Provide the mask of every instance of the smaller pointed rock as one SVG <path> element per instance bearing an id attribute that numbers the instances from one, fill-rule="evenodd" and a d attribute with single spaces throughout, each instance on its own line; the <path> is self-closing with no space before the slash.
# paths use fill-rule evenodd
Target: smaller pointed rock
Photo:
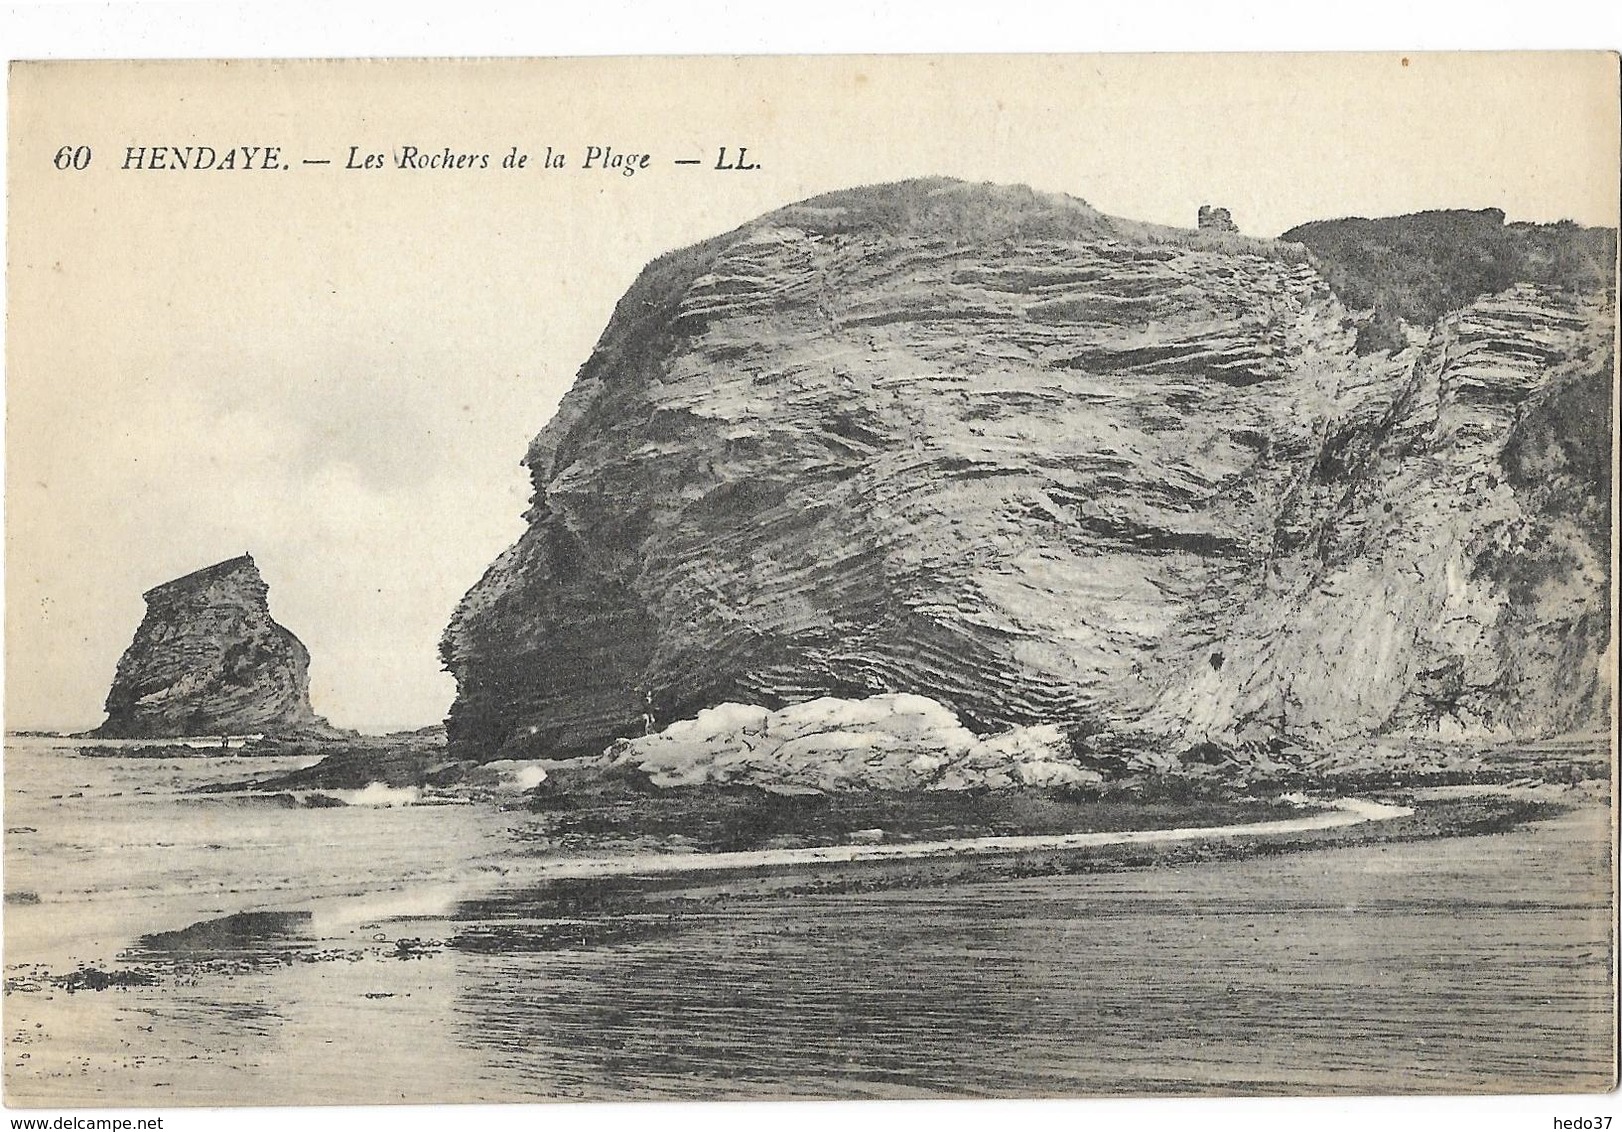
<path id="1" fill-rule="evenodd" d="M 245 554 L 182 576 L 145 592 L 146 614 L 120 661 L 105 706 L 109 719 L 91 734 L 101 738 L 141 738 L 245 734 L 331 736 L 341 734 L 311 709 L 308 687 L 309 652 L 293 634 L 270 617 L 267 587 L 250 555 Z"/>

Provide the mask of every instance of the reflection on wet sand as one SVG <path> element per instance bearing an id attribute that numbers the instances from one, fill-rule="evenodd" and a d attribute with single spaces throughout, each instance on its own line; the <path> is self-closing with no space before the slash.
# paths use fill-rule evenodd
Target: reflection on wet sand
<path id="1" fill-rule="evenodd" d="M 567 1098 L 1473 1091 L 1553 1092 L 1605 1088 L 1612 1058 L 1609 812 L 1601 793 L 1571 794 L 1560 817 L 1537 811 L 1508 833 L 1402 841 L 1401 819 L 1358 827 L 1370 843 L 1261 854 L 1252 846 L 1123 847 L 1104 872 L 1042 876 L 1044 861 L 1013 856 L 779 866 L 562 877 L 522 837 L 523 814 L 482 806 L 293 810 L 198 800 L 190 788 L 243 773 L 212 761 L 90 760 L 7 749 L 6 884 L 34 897 L 6 905 L 6 1097 L 14 1105 L 349 1103 Z"/>
<path id="2" fill-rule="evenodd" d="M 1037 1093 L 1530 1091 L 1604 1088 L 1611 1036 L 1605 993 L 1610 942 L 1604 889 L 1603 810 L 1589 810 L 1510 835 L 1338 850 L 1179 868 L 822 897 L 797 895 L 671 913 L 630 945 L 556 949 L 536 943 L 569 903 L 530 892 L 479 906 L 478 977 L 459 982 L 460 1041 L 479 1050 L 495 1074 L 541 1095 L 1004 1095 Z M 494 924 L 510 934 L 512 949 L 494 947 Z"/>

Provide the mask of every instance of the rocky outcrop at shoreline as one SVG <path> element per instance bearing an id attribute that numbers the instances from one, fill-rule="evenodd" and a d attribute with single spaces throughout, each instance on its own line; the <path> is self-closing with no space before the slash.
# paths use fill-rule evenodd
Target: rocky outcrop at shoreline
<path id="1" fill-rule="evenodd" d="M 650 264 L 620 303 L 590 360 L 526 458 L 536 488 L 527 531 L 465 596 L 444 636 L 442 654 L 459 687 L 447 728 L 454 755 L 484 759 L 586 755 L 728 702 L 774 710 L 817 698 L 906 693 L 938 700 L 979 736 L 1016 726 L 1057 725 L 1072 741 L 1173 751 L 1199 745 L 1332 745 L 1374 736 L 1511 738 L 1590 730 L 1608 719 L 1609 435 L 1613 286 L 1607 271 L 1531 271 L 1549 248 L 1580 258 L 1614 247 L 1614 234 L 1556 226 L 1494 234 L 1495 247 L 1537 246 L 1483 283 L 1473 277 L 1427 308 L 1381 297 L 1379 309 L 1436 313 L 1387 350 L 1369 349 L 1368 314 L 1337 291 L 1369 280 L 1345 242 L 1294 243 L 1145 225 L 1102 215 L 1074 197 L 935 179 L 849 190 L 796 204 Z M 1390 256 L 1422 256 L 1398 239 Z"/>
<path id="2" fill-rule="evenodd" d="M 850 700 L 824 697 L 773 711 L 736 704 L 719 705 L 647 737 L 621 740 L 593 762 L 606 773 L 629 770 L 645 775 L 652 786 L 663 788 L 715 784 L 821 792 L 848 790 L 985 790 L 1021 786 L 1059 788 L 1096 785 L 1104 780 L 1099 773 L 1076 762 L 1063 730 L 1053 725 L 1014 728 L 982 739 L 966 729 L 949 709 L 924 697 L 901 694 Z"/>
<path id="3" fill-rule="evenodd" d="M 246 735 L 330 737 L 343 734 L 314 713 L 309 700 L 309 653 L 296 636 L 270 618 L 267 588 L 251 556 L 244 554 L 158 586 L 146 592 L 147 611 L 120 663 L 106 701 L 107 721 L 90 734 L 98 738 L 149 738 L 209 735 Z"/>

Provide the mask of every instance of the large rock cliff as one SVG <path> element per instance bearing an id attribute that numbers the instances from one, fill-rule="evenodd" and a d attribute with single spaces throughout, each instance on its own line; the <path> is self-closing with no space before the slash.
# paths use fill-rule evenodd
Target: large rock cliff
<path id="1" fill-rule="evenodd" d="M 308 690 L 309 653 L 299 639 L 271 618 L 267 602 L 268 588 L 250 555 L 243 555 L 191 573 L 145 592 L 146 613 L 119 665 L 105 704 L 108 720 L 92 734 L 106 738 L 142 738 L 226 734 L 341 735 L 312 711 Z"/>
<path id="2" fill-rule="evenodd" d="M 1400 350 L 1357 348 L 1371 317 L 1346 307 L 1326 280 L 1331 258 L 1299 243 L 1154 227 L 1103 216 L 1075 198 L 932 179 L 840 192 L 792 206 L 651 264 L 621 301 L 590 360 L 526 458 L 536 487 L 527 531 L 462 600 L 442 644 L 460 691 L 448 722 L 451 745 L 471 756 L 582 754 L 727 701 L 775 708 L 821 696 L 917 693 L 949 706 L 972 730 L 1059 723 L 1081 741 L 1112 734 L 1167 747 L 1288 741 L 1327 744 L 1392 731 L 1432 736 L 1555 733 L 1604 726 L 1609 700 L 1598 657 L 1609 636 L 1609 417 L 1613 291 L 1585 276 L 1573 287 L 1512 278 L 1407 334 Z"/>

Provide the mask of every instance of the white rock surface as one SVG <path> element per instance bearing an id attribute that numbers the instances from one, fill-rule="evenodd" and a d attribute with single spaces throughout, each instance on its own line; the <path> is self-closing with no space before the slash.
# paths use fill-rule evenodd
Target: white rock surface
<path id="1" fill-rule="evenodd" d="M 1065 736 L 1056 725 L 1019 727 L 982 739 L 963 727 L 954 712 L 928 697 L 888 693 L 856 700 L 822 697 L 775 711 L 734 703 L 721 704 L 646 737 L 617 741 L 604 756 L 612 767 L 639 769 L 660 787 L 726 784 L 824 791 L 851 789 L 948 789 L 1083 785 L 1101 782 L 1099 774 L 1074 762 Z"/>

